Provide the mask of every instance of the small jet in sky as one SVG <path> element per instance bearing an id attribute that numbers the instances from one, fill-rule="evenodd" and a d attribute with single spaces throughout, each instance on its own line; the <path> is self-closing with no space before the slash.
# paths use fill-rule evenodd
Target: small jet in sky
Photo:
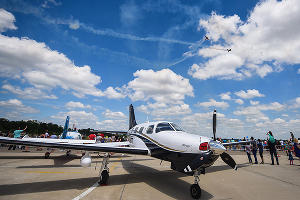
<path id="1" fill-rule="evenodd" d="M 195 199 L 201 198 L 201 189 L 198 183 L 200 174 L 205 174 L 205 169 L 211 166 L 220 157 L 227 164 L 231 167 L 236 170 L 237 166 L 234 160 L 230 155 L 226 153 L 226 146 L 249 143 L 249 141 L 236 142 L 230 143 L 221 143 L 216 140 L 216 109 L 213 114 L 213 140 L 207 137 L 188 133 L 174 123 L 166 121 L 149 122 L 140 124 L 136 123 L 133 106 L 129 105 L 129 129 L 127 133 L 128 141 L 126 142 L 96 143 L 91 144 L 56 141 L 56 139 L 51 139 L 40 141 L 39 138 L 26 138 L 20 139 L 16 138 L 0 137 L 0 143 L 22 145 L 56 148 L 72 150 L 73 149 L 86 151 L 80 162 L 81 166 L 86 167 L 91 165 L 91 157 L 89 154 L 90 151 L 106 152 L 103 158 L 102 165 L 99 172 L 100 176 L 99 184 L 107 184 L 109 177 L 109 170 L 108 163 L 111 152 L 132 154 L 147 155 L 162 160 L 171 162 L 171 169 L 185 174 L 194 176 L 194 184 L 192 184 L 190 190 L 191 196 Z"/>

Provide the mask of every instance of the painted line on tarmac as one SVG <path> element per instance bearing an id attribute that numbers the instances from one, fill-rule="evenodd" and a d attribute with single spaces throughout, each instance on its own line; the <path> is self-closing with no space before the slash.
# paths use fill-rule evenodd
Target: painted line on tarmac
<path id="1" fill-rule="evenodd" d="M 90 193 L 99 186 L 98 180 L 95 184 L 94 182 L 94 185 L 93 185 L 87 190 L 78 196 L 72 199 L 73 200 L 79 200 L 84 197 Z M 117 163 L 113 163 L 111 167 L 110 166 L 110 171 L 113 171 L 116 167 Z M 122 161 L 122 158 L 118 158 L 118 160 Z"/>
<path id="2" fill-rule="evenodd" d="M 87 195 L 91 192 L 96 188 L 99 186 L 98 181 L 87 190 L 78 196 L 72 199 L 73 200 L 79 200 Z"/>

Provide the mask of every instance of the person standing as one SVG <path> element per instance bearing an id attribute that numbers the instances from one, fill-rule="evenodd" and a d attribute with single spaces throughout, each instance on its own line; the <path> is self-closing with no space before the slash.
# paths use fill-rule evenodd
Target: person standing
<path id="1" fill-rule="evenodd" d="M 258 164 L 257 157 L 257 148 L 258 150 L 256 139 L 255 141 L 253 137 L 251 137 L 251 141 L 252 141 L 251 145 L 252 151 L 255 161 L 254 165 L 255 164 Z"/>
<path id="2" fill-rule="evenodd" d="M 261 160 L 262 160 L 260 164 L 264 164 L 263 153 L 263 148 L 264 148 L 262 143 L 260 139 L 258 139 L 258 143 L 257 144 L 259 150 L 259 154 L 261 158 Z"/>
<path id="3" fill-rule="evenodd" d="M 14 131 L 13 134 L 14 134 L 14 138 L 21 138 L 21 133 L 25 131 L 27 129 L 27 125 L 22 131 L 19 126 L 19 129 Z M 16 145 L 10 145 L 8 149 L 9 151 L 12 147 L 14 151 L 16 149 Z"/>
<path id="4" fill-rule="evenodd" d="M 248 157 L 249 163 L 252 164 L 253 163 L 252 160 L 250 152 L 251 152 L 251 148 L 250 144 L 246 144 L 248 145 L 245 145 L 245 149 Z"/>
<path id="5" fill-rule="evenodd" d="M 275 140 L 273 135 L 271 131 L 270 131 L 267 133 L 268 137 L 268 144 L 271 157 L 272 165 L 274 165 L 274 156 L 275 156 L 277 164 L 278 165 L 279 165 L 278 156 L 277 157 L 277 152 L 275 144 L 276 144 L 276 140 Z"/>
<path id="6" fill-rule="evenodd" d="M 293 165 L 293 161 L 294 159 L 292 153 L 292 151 L 289 147 L 288 152 L 288 153 L 290 164 L 291 165 Z"/>
<path id="7" fill-rule="evenodd" d="M 46 130 L 44 136 L 46 138 L 50 137 L 49 136 L 48 130 Z"/>

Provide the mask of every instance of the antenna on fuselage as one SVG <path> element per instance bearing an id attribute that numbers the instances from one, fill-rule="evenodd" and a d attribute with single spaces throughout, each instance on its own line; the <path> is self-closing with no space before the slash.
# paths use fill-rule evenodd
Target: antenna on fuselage
<path id="1" fill-rule="evenodd" d="M 216 110 L 214 110 L 213 115 L 213 133 L 214 141 L 216 141 L 216 124 L 217 126 L 216 121 Z"/>
<path id="2" fill-rule="evenodd" d="M 132 104 L 130 104 L 129 109 L 129 130 L 133 127 L 137 125 L 135 118 L 134 109 Z"/>

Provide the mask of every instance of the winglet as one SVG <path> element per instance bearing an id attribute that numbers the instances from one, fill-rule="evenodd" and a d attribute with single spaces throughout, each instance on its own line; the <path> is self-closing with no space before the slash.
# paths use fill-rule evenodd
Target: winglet
<path id="1" fill-rule="evenodd" d="M 64 128 L 63 130 L 62 139 L 65 139 L 67 135 L 69 125 L 69 121 L 70 117 L 68 116 L 67 116 Z"/>
<path id="2" fill-rule="evenodd" d="M 130 104 L 129 109 L 129 130 L 133 127 L 137 125 L 135 118 L 134 109 L 132 104 Z"/>

